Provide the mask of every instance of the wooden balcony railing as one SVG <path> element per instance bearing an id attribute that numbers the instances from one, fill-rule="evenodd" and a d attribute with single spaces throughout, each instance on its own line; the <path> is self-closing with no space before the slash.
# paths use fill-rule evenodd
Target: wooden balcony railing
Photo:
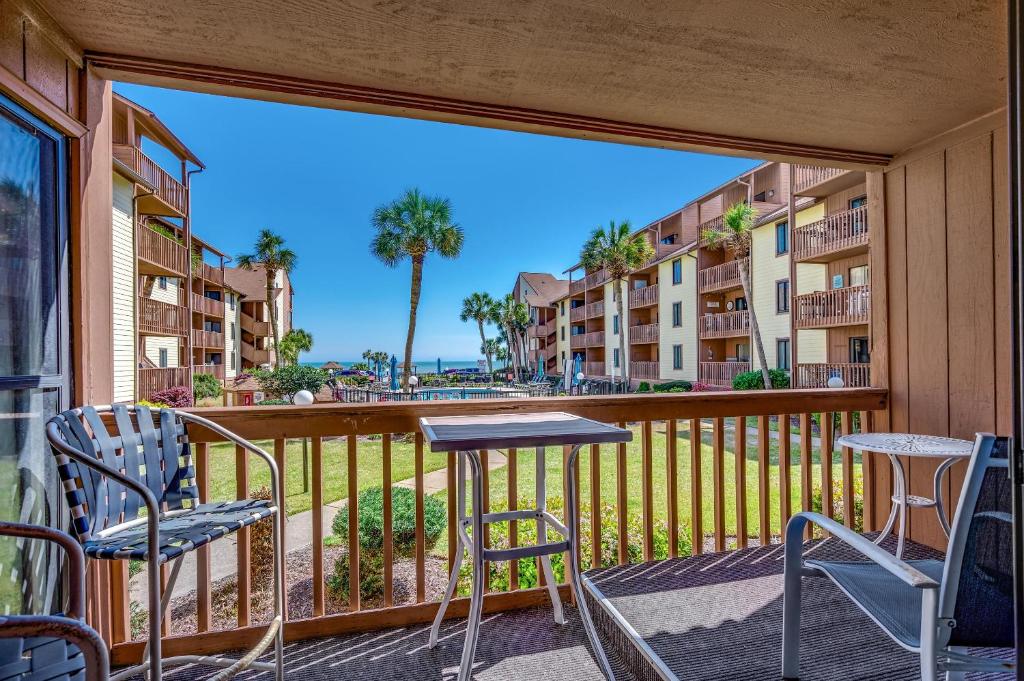
<path id="1" fill-rule="evenodd" d="M 604 331 L 595 331 L 593 332 L 589 332 L 584 335 L 585 347 L 603 347 L 605 343 L 605 335 Z"/>
<path id="2" fill-rule="evenodd" d="M 659 376 L 660 366 L 659 362 L 653 361 L 630 361 L 630 379 L 658 380 Z"/>
<path id="3" fill-rule="evenodd" d="M 186 336 L 188 332 L 189 322 L 186 308 L 143 296 L 139 296 L 138 310 L 139 314 L 139 333 L 146 335 L 179 336 Z"/>
<path id="4" fill-rule="evenodd" d="M 793 257 L 798 261 L 805 261 L 823 258 L 867 246 L 869 239 L 869 232 L 867 206 L 862 206 L 826 216 L 822 219 L 795 229 L 793 233 Z"/>
<path id="5" fill-rule="evenodd" d="M 269 337 L 272 335 L 269 322 L 265 321 L 258 321 L 250 315 L 243 312 L 240 315 L 240 322 L 242 330 L 250 333 L 255 336 L 264 337 Z"/>
<path id="6" fill-rule="evenodd" d="M 699 380 L 700 382 L 719 387 L 732 387 L 733 381 L 737 375 L 750 370 L 750 362 L 740 362 L 700 362 L 699 367 Z"/>
<path id="7" fill-rule="evenodd" d="M 578 294 L 604 283 L 607 279 L 607 273 L 602 269 L 582 277 L 570 283 L 570 294 Z"/>
<path id="8" fill-rule="evenodd" d="M 584 308 L 584 317 L 587 319 L 602 317 L 605 313 L 604 301 L 598 301 L 586 305 Z"/>
<path id="9" fill-rule="evenodd" d="M 607 375 L 604 361 L 589 361 L 583 363 L 582 368 L 586 377 L 598 377 Z"/>
<path id="10" fill-rule="evenodd" d="M 838 176 L 848 171 L 843 169 L 794 164 L 791 169 L 794 174 L 794 192 L 799 194 L 814 186 Z"/>
<path id="11" fill-rule="evenodd" d="M 629 309 L 648 307 L 653 306 L 658 304 L 658 285 L 651 285 L 637 289 L 633 289 L 629 291 Z"/>
<path id="12" fill-rule="evenodd" d="M 798 364 L 797 369 L 796 386 L 803 388 L 826 388 L 828 380 L 834 375 L 838 375 L 843 381 L 846 387 L 870 387 L 870 364 L 864 363 L 816 363 L 814 364 Z"/>
<path id="13" fill-rule="evenodd" d="M 257 348 L 251 344 L 243 340 L 240 345 L 240 352 L 244 360 L 246 360 L 257 366 L 265 364 L 271 363 L 273 358 L 270 350 Z"/>
<path id="14" fill-rule="evenodd" d="M 722 264 L 703 269 L 698 272 L 698 285 L 700 293 L 706 293 L 733 288 L 741 286 L 739 260 L 733 260 Z M 749 263 L 749 258 L 743 259 Z"/>
<path id="15" fill-rule="evenodd" d="M 585 317 L 586 311 L 586 305 L 581 305 L 570 309 L 570 322 L 576 322 L 583 321 L 587 318 Z"/>
<path id="16" fill-rule="evenodd" d="M 224 317 L 224 302 L 210 298 L 200 294 L 192 293 L 192 306 L 195 311 L 209 316 Z"/>
<path id="17" fill-rule="evenodd" d="M 205 374 L 212 375 L 218 379 L 223 381 L 225 374 L 223 364 L 206 364 L 202 365 L 197 365 L 193 367 L 195 374 Z"/>
<path id="18" fill-rule="evenodd" d="M 749 310 L 740 310 L 730 312 L 706 314 L 700 318 L 700 338 L 707 339 L 724 338 L 747 335 L 749 334 Z"/>
<path id="19" fill-rule="evenodd" d="M 699 225 L 698 232 L 698 239 L 702 244 L 706 242 L 704 236 L 707 230 L 719 230 L 724 225 L 723 216 L 719 215 L 719 216 L 706 220 Z"/>
<path id="20" fill-rule="evenodd" d="M 156 196 L 176 212 L 178 217 L 183 217 L 187 211 L 187 192 L 183 184 L 170 175 L 140 149 L 132 145 L 113 144 L 113 156 L 130 168 L 154 187 Z"/>
<path id="21" fill-rule="evenodd" d="M 138 385 L 137 389 L 138 399 L 149 400 L 154 393 L 174 387 L 191 385 L 188 367 L 169 367 L 165 368 L 138 368 Z"/>
<path id="22" fill-rule="evenodd" d="M 140 223 L 137 227 L 137 256 L 140 261 L 140 272 L 147 268 L 142 264 L 149 265 L 153 272 L 142 272 L 162 275 L 177 275 L 181 277 L 187 277 L 189 272 L 189 261 L 187 249 L 177 241 L 147 227 Z"/>
<path id="23" fill-rule="evenodd" d="M 841 389 L 567 397 L 496 400 L 432 400 L 386 403 L 207 408 L 195 411 L 273 453 L 280 468 L 301 477 L 303 458 L 299 438 L 309 444 L 309 492 L 294 484 L 287 487 L 286 507 L 293 511 L 309 509 L 311 520 L 303 537 L 289 530 L 284 550 L 302 550 L 307 558 L 287 562 L 286 582 L 311 586 L 289 590 L 284 634 L 290 641 L 400 625 L 416 629 L 433 619 L 441 594 L 427 575 L 445 572 L 454 562 L 456 548 L 455 495 L 456 455 L 429 456 L 417 424 L 421 417 L 549 412 L 569 412 L 604 422 L 629 424 L 634 441 L 621 447 L 588 446 L 590 465 L 578 467 L 585 498 L 580 501 L 580 521 L 592 537 L 610 533 L 614 542 L 583 541 L 579 558 L 584 568 L 627 563 L 632 559 L 647 561 L 779 541 L 789 517 L 798 510 L 810 510 L 818 489 L 824 489 L 820 512 L 853 526 L 863 518 L 864 531 L 877 530 L 874 481 L 849 449 L 834 452 L 834 413 L 840 413 L 840 433 L 852 432 L 855 421 L 869 431 L 873 412 L 887 408 L 887 391 L 880 389 Z M 194 593 L 176 612 L 163 643 L 165 655 L 204 654 L 251 645 L 263 635 L 266 626 L 252 604 L 264 602 L 271 582 L 250 578 L 256 532 L 248 529 L 235 536 L 241 579 L 218 582 L 214 599 L 209 546 L 199 549 Z M 380 581 L 382 596 L 372 605 L 360 597 L 361 574 L 357 490 L 390 484 L 393 466 L 411 470 L 416 507 L 412 556 L 401 557 L 392 528 L 391 505 L 384 505 L 382 545 L 372 577 Z M 251 456 L 225 445 L 214 432 L 191 426 L 188 434 L 201 502 L 216 502 L 247 496 L 267 480 L 249 476 Z M 112 644 L 111 664 L 120 666 L 142 657 L 145 640 L 132 640 L 128 569 L 101 571 L 103 588 L 93 594 L 92 620 Z M 531 584 L 515 562 L 492 566 L 502 577 L 491 581 L 484 605 L 486 612 L 545 604 L 549 595 Z M 334 573 L 332 550 L 323 543 L 332 526 L 323 520 L 326 503 L 350 515 L 348 536 L 333 538 L 347 545 L 349 597 L 340 603 L 329 597 L 324 578 Z M 446 471 L 447 522 L 434 549 L 424 529 L 425 476 L 430 465 Z M 500 478 L 502 491 L 484 495 L 482 512 L 497 512 L 516 505 L 527 484 L 494 472 L 484 453 L 485 486 Z M 548 450 L 549 477 L 566 481 L 562 458 Z M 506 453 L 509 471 L 533 460 L 533 451 Z M 231 625 L 214 623 L 214 604 L 227 600 Z M 466 611 L 468 598 L 458 597 L 452 603 L 453 617 Z M 613 499 L 602 498 L 602 480 L 615 482 Z M 609 504 L 612 523 L 602 523 L 598 510 Z M 517 545 L 517 530 L 510 529 L 507 544 Z M 337 482 L 339 465 L 348 483 Z M 230 485 L 222 484 L 224 476 L 236 476 Z M 868 455 L 864 468 L 878 464 Z"/>
<path id="24" fill-rule="evenodd" d="M 544 338 L 549 335 L 549 333 L 553 332 L 554 326 L 546 324 L 532 324 L 529 328 L 530 336 L 537 338 Z"/>
<path id="25" fill-rule="evenodd" d="M 659 324 L 653 322 L 652 324 L 634 325 L 629 328 L 628 338 L 631 344 L 650 344 L 659 342 Z"/>
<path id="26" fill-rule="evenodd" d="M 223 332 L 208 331 L 199 329 L 192 329 L 192 342 L 194 347 L 209 348 L 214 348 L 223 349 L 225 345 Z"/>
<path id="27" fill-rule="evenodd" d="M 795 311 L 794 324 L 796 329 L 810 329 L 862 324 L 868 324 L 870 317 L 870 286 L 864 285 L 815 292 L 795 297 Z"/>
<path id="28" fill-rule="evenodd" d="M 224 282 L 224 277 L 222 269 L 205 263 L 202 264 L 202 274 L 204 279 L 216 285 L 223 286 Z"/>
<path id="29" fill-rule="evenodd" d="M 570 337 L 570 349 L 582 349 L 586 347 L 586 341 L 587 333 L 579 333 L 577 334 L 572 334 Z"/>

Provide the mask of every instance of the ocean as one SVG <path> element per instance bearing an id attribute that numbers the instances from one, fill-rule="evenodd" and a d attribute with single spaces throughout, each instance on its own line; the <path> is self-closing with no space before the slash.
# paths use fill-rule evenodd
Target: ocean
<path id="1" fill-rule="evenodd" d="M 446 360 L 442 357 L 441 362 L 442 370 L 449 369 L 460 369 L 477 368 L 477 360 Z M 413 362 L 416 367 L 419 374 L 435 373 L 437 369 L 437 358 L 423 361 L 415 360 Z M 362 362 L 360 358 L 355 360 L 332 360 L 347 368 L 355 363 Z M 322 361 L 303 361 L 299 363 L 308 366 L 320 367 L 329 360 Z M 400 364 L 403 360 L 399 359 Z"/>

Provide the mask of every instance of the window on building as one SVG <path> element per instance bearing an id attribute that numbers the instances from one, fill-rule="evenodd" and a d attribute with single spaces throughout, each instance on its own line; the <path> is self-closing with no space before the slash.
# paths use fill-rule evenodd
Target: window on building
<path id="1" fill-rule="evenodd" d="M 561 354 L 561 362 L 564 366 L 564 364 L 566 360 L 566 355 L 565 351 L 562 351 Z"/>
<path id="2" fill-rule="evenodd" d="M 789 279 L 783 279 L 776 282 L 776 313 L 785 313 L 790 311 L 790 296 Z"/>
<path id="3" fill-rule="evenodd" d="M 734 300 L 734 308 L 736 311 L 747 310 L 749 306 L 745 297 L 740 297 Z"/>
<path id="4" fill-rule="evenodd" d="M 619 349 L 616 347 L 613 351 L 613 365 L 616 369 L 620 367 L 620 360 Z"/>
<path id="5" fill-rule="evenodd" d="M 681 327 L 681 302 L 674 302 L 672 305 L 672 327 Z"/>
<path id="6" fill-rule="evenodd" d="M 236 354 L 237 353 L 234 352 L 230 353 L 230 369 L 235 370 L 236 368 Z"/>
<path id="7" fill-rule="evenodd" d="M 681 284 L 682 279 L 681 266 L 682 258 L 678 258 L 672 261 L 672 284 L 675 285 Z"/>
<path id="8" fill-rule="evenodd" d="M 236 335 L 236 323 L 231 321 L 230 326 L 230 334 L 232 339 L 234 339 Z"/>
<path id="9" fill-rule="evenodd" d="M 754 196 L 753 199 L 755 201 L 762 202 L 766 201 L 766 197 L 767 197 L 766 191 L 762 191 Z"/>
<path id="10" fill-rule="evenodd" d="M 849 208 L 852 209 L 858 208 L 867 205 L 867 200 L 866 195 L 849 200 Z"/>
<path id="11" fill-rule="evenodd" d="M 565 302 L 564 300 L 560 302 L 560 314 L 564 316 L 565 314 Z"/>
<path id="12" fill-rule="evenodd" d="M 849 360 L 851 363 L 864 364 L 870 363 L 869 339 L 866 337 L 854 337 L 849 339 Z"/>
<path id="13" fill-rule="evenodd" d="M 565 339 L 565 327 L 563 324 L 560 329 L 561 340 L 564 341 Z"/>
<path id="14" fill-rule="evenodd" d="M 779 370 L 790 371 L 790 338 L 780 338 L 776 340 L 776 365 Z"/>
<path id="15" fill-rule="evenodd" d="M 227 296 L 229 308 L 230 310 L 234 311 L 235 309 L 236 298 L 235 298 L 234 294 L 229 293 Z"/>
<path id="16" fill-rule="evenodd" d="M 735 346 L 735 353 L 736 361 L 743 362 L 750 362 L 750 348 L 749 343 L 737 343 Z"/>
<path id="17" fill-rule="evenodd" d="M 166 368 L 169 366 L 168 355 L 168 348 L 159 348 L 158 353 L 158 364 L 160 368 Z"/>
<path id="18" fill-rule="evenodd" d="M 676 244 L 677 234 L 670 234 L 670 235 L 663 237 L 660 241 L 661 244 L 666 245 Z"/>
<path id="19" fill-rule="evenodd" d="M 619 317 L 616 313 L 616 315 L 613 315 L 613 334 L 618 334 L 619 332 Z"/>
<path id="20" fill-rule="evenodd" d="M 789 251 L 788 236 L 788 221 L 785 221 L 776 223 L 775 230 L 776 256 L 783 255 Z"/>
<path id="21" fill-rule="evenodd" d="M 167 290 L 168 286 L 168 281 L 166 276 L 159 276 L 157 279 L 158 288 L 162 290 Z"/>
<path id="22" fill-rule="evenodd" d="M 869 265 L 860 265 L 862 266 L 850 267 L 848 273 L 850 286 L 856 286 L 867 285 L 870 283 L 869 270 Z"/>
<path id="23" fill-rule="evenodd" d="M 678 344 L 672 346 L 673 368 L 675 370 L 682 370 L 682 345 Z"/>

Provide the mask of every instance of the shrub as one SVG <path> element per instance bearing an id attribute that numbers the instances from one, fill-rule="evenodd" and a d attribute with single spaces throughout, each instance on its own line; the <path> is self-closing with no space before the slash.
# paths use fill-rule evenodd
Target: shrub
<path id="1" fill-rule="evenodd" d="M 679 381 L 671 381 L 654 385 L 653 390 L 660 393 L 669 392 L 675 393 L 682 392 L 688 392 L 692 390 L 692 384 L 688 381 L 681 380 Z"/>
<path id="2" fill-rule="evenodd" d="M 854 502 L 854 508 L 853 529 L 858 532 L 863 532 L 863 480 L 855 477 L 853 482 Z M 832 484 L 833 512 L 832 517 L 839 522 L 844 522 L 844 504 L 843 483 L 840 478 L 834 476 Z M 811 511 L 821 513 L 823 502 L 821 488 L 815 488 L 812 495 L 811 504 Z"/>
<path id="3" fill-rule="evenodd" d="M 155 402 L 147 400 L 140 400 L 135 404 L 138 406 L 144 406 L 148 407 L 152 409 L 156 409 L 169 408 L 168 404 L 161 402 Z"/>
<path id="4" fill-rule="evenodd" d="M 733 380 L 733 389 L 738 390 L 757 390 L 764 389 L 764 383 L 761 370 L 739 373 Z M 775 369 L 769 369 L 769 376 L 772 383 L 772 387 L 776 389 L 784 389 L 790 386 L 789 374 L 783 370 Z"/>
<path id="5" fill-rule="evenodd" d="M 690 391 L 695 392 L 705 392 L 711 390 L 713 387 L 709 384 L 701 382 L 694 382 Z"/>
<path id="6" fill-rule="evenodd" d="M 259 405 L 264 406 L 277 406 L 288 405 L 292 404 L 290 401 L 282 399 L 266 399 L 259 403 Z"/>
<path id="7" fill-rule="evenodd" d="M 383 548 L 383 510 L 384 490 L 380 487 L 373 487 L 358 493 L 359 542 L 361 550 L 378 551 Z M 411 555 L 415 548 L 415 492 L 407 487 L 391 487 L 392 497 L 392 527 L 393 547 L 396 554 Z M 433 496 L 424 496 L 424 534 L 428 551 L 447 528 L 447 511 L 445 502 Z M 332 524 L 332 532 L 343 541 L 347 541 L 349 525 L 347 511 L 343 510 L 336 515 Z"/>
<path id="8" fill-rule="evenodd" d="M 638 386 L 636 392 L 639 393 L 644 393 L 651 392 L 651 387 L 649 383 L 643 380 Z"/>
<path id="9" fill-rule="evenodd" d="M 222 388 L 219 380 L 211 374 L 194 374 L 193 379 L 193 392 L 195 401 L 208 398 L 216 398 L 222 396 Z"/>
<path id="10" fill-rule="evenodd" d="M 283 398 L 294 394 L 302 390 L 308 390 L 315 395 L 327 382 L 330 377 L 327 371 L 313 367 L 295 364 L 272 370 L 256 370 L 251 373 L 259 384 L 262 390 L 271 395 Z"/>
<path id="11" fill-rule="evenodd" d="M 365 551 L 361 549 L 359 559 L 360 599 L 369 600 L 382 598 L 384 594 L 384 583 L 383 578 L 384 564 L 383 555 L 378 551 Z M 327 580 L 327 590 L 329 595 L 337 601 L 344 602 L 349 600 L 349 582 L 350 578 L 349 569 L 350 561 L 347 553 L 335 559 L 333 571 Z"/>
<path id="12" fill-rule="evenodd" d="M 254 582 L 258 585 L 269 585 L 272 579 L 274 555 L 273 546 L 273 523 L 276 517 L 268 517 L 252 525 L 250 532 L 250 543 L 251 569 Z M 271 492 L 269 486 L 262 486 L 251 494 L 251 499 L 266 500 L 271 500 Z"/>
<path id="13" fill-rule="evenodd" d="M 153 393 L 150 397 L 151 402 L 163 403 L 172 408 L 181 408 L 193 406 L 193 395 L 191 390 L 185 386 L 176 386 Z"/>

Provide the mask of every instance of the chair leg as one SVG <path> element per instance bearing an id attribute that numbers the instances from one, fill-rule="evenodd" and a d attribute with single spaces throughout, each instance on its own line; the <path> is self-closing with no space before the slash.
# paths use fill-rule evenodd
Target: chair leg
<path id="1" fill-rule="evenodd" d="M 937 589 L 931 588 L 926 588 L 922 590 L 922 610 L 920 640 L 920 651 L 921 681 L 937 681 L 938 677 L 937 662 L 937 606 L 938 602 Z"/>
<path id="2" fill-rule="evenodd" d="M 459 539 L 459 545 L 456 551 L 449 583 L 432 625 L 429 637 L 429 647 L 434 648 L 437 644 L 438 637 L 440 626 L 449 603 L 454 593 L 457 584 L 464 552 L 461 543 Z"/>
<path id="3" fill-rule="evenodd" d="M 284 561 L 282 535 L 284 530 L 285 510 L 283 503 L 279 503 L 277 513 L 274 517 L 274 529 L 273 533 L 274 551 L 274 579 L 275 619 L 279 618 L 280 622 L 275 638 L 275 681 L 284 681 L 284 622 L 285 618 L 284 605 L 284 597 L 286 586 L 284 582 Z"/>
<path id="4" fill-rule="evenodd" d="M 966 673 L 962 671 L 947 671 L 945 675 L 945 681 L 964 681 L 966 678 Z M 963 654 L 968 654 L 968 649 L 964 647 L 953 647 L 949 649 L 953 652 Z"/>
<path id="5" fill-rule="evenodd" d="M 485 580 L 483 554 L 483 527 L 482 514 L 483 504 L 482 481 L 482 465 L 475 452 L 466 452 L 470 464 L 472 479 L 472 551 L 471 558 L 473 569 L 471 597 L 465 642 L 461 659 L 458 681 L 469 681 L 472 675 L 472 670 L 479 633 L 484 593 Z"/>
<path id="6" fill-rule="evenodd" d="M 786 536 L 784 570 L 783 635 L 782 658 L 782 679 L 794 681 L 799 679 L 799 660 L 800 626 L 802 590 L 802 545 L 801 538 L 806 521 L 801 518 L 796 518 L 787 525 Z"/>
<path id="7" fill-rule="evenodd" d="M 149 618 L 149 637 L 143 662 L 148 665 L 144 678 L 148 681 L 162 681 L 162 661 L 161 628 L 163 616 L 160 569 L 160 564 L 158 560 L 148 560 L 147 565 L 148 574 Z"/>
<path id="8" fill-rule="evenodd" d="M 555 622 L 560 625 L 565 625 L 565 620 L 562 604 L 559 597 L 558 588 L 553 572 L 550 561 L 550 556 L 544 555 L 540 559 L 547 589 L 553 606 L 553 614 Z M 538 525 L 544 521 L 538 520 Z"/>

